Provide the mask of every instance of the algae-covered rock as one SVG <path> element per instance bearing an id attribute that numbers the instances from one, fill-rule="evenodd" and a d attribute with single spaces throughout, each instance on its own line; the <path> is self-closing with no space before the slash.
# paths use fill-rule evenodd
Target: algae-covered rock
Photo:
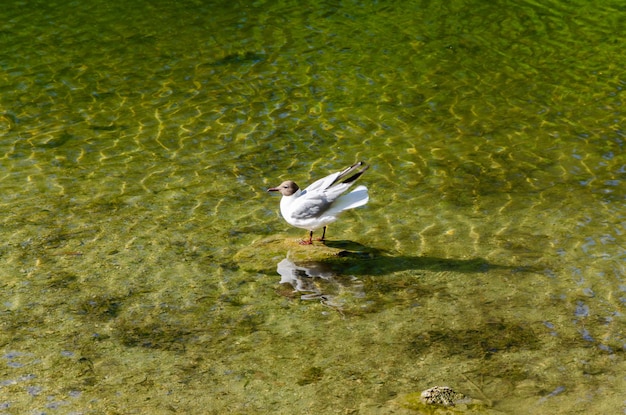
<path id="1" fill-rule="evenodd" d="M 325 305 L 342 310 L 346 304 L 365 297 L 364 284 L 358 276 L 370 274 L 374 268 L 381 268 L 385 259 L 378 250 L 348 241 L 329 241 L 325 243 L 317 242 L 312 245 L 300 245 L 298 239 L 286 239 L 282 237 L 271 237 L 259 241 L 239 251 L 233 258 L 239 269 L 251 272 L 279 275 L 281 288 L 279 292 L 281 296 L 306 300 L 321 300 Z M 292 290 L 284 290 L 288 286 Z"/>
<path id="2" fill-rule="evenodd" d="M 436 386 L 422 392 L 420 397 L 423 402 L 430 405 L 434 405 L 453 406 L 458 403 L 467 403 L 468 399 L 462 394 L 453 390 L 453 389 L 447 386 Z"/>
<path id="3" fill-rule="evenodd" d="M 272 236 L 255 242 L 237 252 L 233 259 L 243 270 L 254 272 L 271 272 L 276 270 L 276 265 L 284 258 L 288 258 L 296 264 L 322 262 L 331 266 L 351 263 L 356 260 L 377 258 L 380 254 L 379 250 L 348 241 L 338 241 L 316 242 L 312 245 L 300 245 L 300 239 L 278 236 Z"/>
<path id="4" fill-rule="evenodd" d="M 447 386 L 436 386 L 420 392 L 417 392 L 401 395 L 394 400 L 395 404 L 419 414 L 439 415 L 458 414 L 490 414 L 494 412 L 481 401 L 464 395 Z"/>

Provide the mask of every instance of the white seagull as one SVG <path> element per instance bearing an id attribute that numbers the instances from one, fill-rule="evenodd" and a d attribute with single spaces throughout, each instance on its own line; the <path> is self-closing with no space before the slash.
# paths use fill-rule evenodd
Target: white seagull
<path id="1" fill-rule="evenodd" d="M 324 241 L 326 226 L 336 220 L 338 214 L 345 210 L 352 209 L 366 204 L 369 199 L 367 188 L 361 185 L 357 187 L 349 193 L 344 194 L 365 171 L 369 166 L 363 162 L 359 162 L 342 171 L 334 173 L 313 183 L 302 191 L 294 181 L 285 181 L 276 187 L 267 189 L 269 193 L 276 191 L 281 193 L 280 210 L 283 217 L 290 225 L 310 231 L 309 239 L 301 241 L 301 244 L 312 244 L 313 231 L 323 226 L 323 233 L 320 240 Z"/>

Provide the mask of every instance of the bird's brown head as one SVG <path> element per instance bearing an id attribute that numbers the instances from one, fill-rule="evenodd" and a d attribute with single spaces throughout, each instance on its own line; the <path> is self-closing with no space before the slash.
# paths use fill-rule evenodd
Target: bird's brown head
<path id="1" fill-rule="evenodd" d="M 299 188 L 297 184 L 295 182 L 291 181 L 285 181 L 276 187 L 270 188 L 266 191 L 271 192 L 272 192 L 276 191 L 281 193 L 284 196 L 290 196 L 297 192 Z"/>

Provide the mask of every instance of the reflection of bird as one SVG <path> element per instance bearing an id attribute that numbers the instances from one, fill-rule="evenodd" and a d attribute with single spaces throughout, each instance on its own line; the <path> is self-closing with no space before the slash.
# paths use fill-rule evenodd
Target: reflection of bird
<path id="1" fill-rule="evenodd" d="M 288 284 L 297 292 L 302 293 L 300 297 L 303 300 L 320 299 L 323 303 L 332 307 L 340 308 L 346 297 L 342 295 L 346 293 L 355 298 L 365 298 L 364 284 L 353 275 L 338 275 L 329 265 L 322 262 L 310 262 L 302 264 L 296 264 L 292 260 L 285 258 L 277 264 L 277 271 L 281 277 L 280 284 Z"/>
<path id="2" fill-rule="evenodd" d="M 337 220 L 337 215 L 343 211 L 361 206 L 367 203 L 369 199 L 367 188 L 363 186 L 357 186 L 351 193 L 344 194 L 365 171 L 369 166 L 363 162 L 359 162 L 342 171 L 334 173 L 313 183 L 302 191 L 294 181 L 285 181 L 277 187 L 271 188 L 267 191 L 279 191 L 282 195 L 280 206 L 281 214 L 290 225 L 310 231 L 309 240 L 303 240 L 300 244 L 312 244 L 313 231 L 323 226 L 323 233 L 320 241 L 324 240 L 327 225 Z"/>
<path id="3" fill-rule="evenodd" d="M 308 292 L 309 294 L 302 295 L 301 299 L 310 299 L 319 297 L 323 295 L 321 288 L 316 285 L 315 277 L 329 282 L 333 282 L 333 273 L 327 270 L 319 269 L 312 264 L 307 267 L 297 265 L 292 261 L 286 258 L 277 264 L 277 271 L 281 277 L 280 284 L 289 284 L 298 292 Z"/>

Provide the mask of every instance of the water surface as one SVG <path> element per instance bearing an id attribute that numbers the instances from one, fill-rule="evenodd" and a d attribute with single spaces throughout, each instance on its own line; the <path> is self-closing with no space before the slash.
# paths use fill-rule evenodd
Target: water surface
<path id="1" fill-rule="evenodd" d="M 419 413 L 408 398 L 430 386 L 447 385 L 477 400 L 465 411 L 480 413 L 623 413 L 626 286 L 624 112 L 624 7 L 618 2 L 429 2 L 215 2 L 187 1 L 105 2 L 12 1 L 0 11 L 0 183 L 2 286 L 0 297 L 0 413 L 357 413 L 362 414 Z M 264 190 L 288 178 L 304 184 L 363 158 L 373 166 L 360 181 L 369 186 L 371 201 L 329 228 L 329 247 L 344 251 L 344 257 L 294 263 L 306 291 L 295 293 L 291 284 L 280 284 L 278 264 L 297 256 L 301 230 L 291 228 L 278 216 L 278 200 Z"/>

